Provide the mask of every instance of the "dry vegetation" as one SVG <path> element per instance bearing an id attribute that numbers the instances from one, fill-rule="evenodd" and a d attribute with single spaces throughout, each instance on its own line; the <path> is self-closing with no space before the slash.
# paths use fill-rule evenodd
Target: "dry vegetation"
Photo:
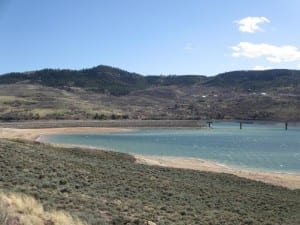
<path id="1" fill-rule="evenodd" d="M 238 71 L 225 73 L 210 77 L 189 75 L 181 76 L 144 76 L 108 66 L 99 66 L 83 70 L 54 70 L 48 69 L 26 73 L 13 73 L 0 76 L 0 120 L 25 120 L 54 119 L 95 119 L 99 120 L 110 119 L 222 119 L 284 120 L 300 120 L 299 112 L 300 108 L 300 71 L 292 70 L 246 71 Z"/>
<path id="2" fill-rule="evenodd" d="M 46 212 L 52 210 L 65 210 L 92 225 L 107 224 L 128 224 L 142 225 L 151 224 L 149 221 L 162 225 L 174 224 L 205 225 L 219 224 L 228 225 L 260 224 L 265 225 L 300 225 L 300 190 L 291 190 L 237 177 L 229 174 L 219 174 L 189 170 L 158 167 L 136 164 L 134 158 L 128 155 L 114 152 L 73 148 L 65 149 L 42 144 L 25 141 L 14 141 L 0 138 L 0 189 L 27 194 L 39 200 L 44 206 Z"/>
<path id="3" fill-rule="evenodd" d="M 23 194 L 11 193 L 0 192 L 0 224 L 3 225 L 84 225 L 86 224 L 79 219 L 72 216 L 68 213 L 63 211 L 45 211 L 43 206 L 37 201 L 32 197 Z"/>
<path id="4" fill-rule="evenodd" d="M 299 94 L 295 87 L 288 90 L 284 88 L 270 89 L 264 90 L 263 94 L 249 91 L 235 90 L 204 86 L 200 84 L 196 84 L 189 87 L 182 86 L 152 87 L 145 90 L 134 91 L 126 95 L 120 96 L 116 96 L 100 93 L 90 92 L 80 88 L 76 88 L 65 90 L 37 85 L 23 84 L 9 84 L 5 85 L 0 85 L 0 119 L 5 120 L 31 120 L 64 119 L 95 119 L 99 120 L 112 119 L 206 119 L 214 118 L 215 119 L 242 119 L 277 120 L 300 120 L 299 114 L 300 108 Z"/>
<path id="5" fill-rule="evenodd" d="M 4 118 L 9 119 L 9 118 L 30 120 L 49 119 L 61 119 L 68 118 L 75 119 L 80 118 L 85 119 L 94 117 L 96 113 L 108 115 L 117 114 L 121 113 L 117 110 L 113 110 L 109 107 L 102 104 L 101 99 L 91 96 L 91 99 L 85 99 L 86 93 L 79 90 L 69 91 L 37 85 L 19 84 L 13 84 L 11 85 L 0 85 L 0 115 Z"/>

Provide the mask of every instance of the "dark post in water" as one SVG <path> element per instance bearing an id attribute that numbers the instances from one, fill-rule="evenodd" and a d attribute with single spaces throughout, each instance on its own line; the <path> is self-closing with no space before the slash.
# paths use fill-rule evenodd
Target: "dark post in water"
<path id="1" fill-rule="evenodd" d="M 285 122 L 285 130 L 288 130 L 288 122 Z"/>
<path id="2" fill-rule="evenodd" d="M 242 122 L 240 122 L 240 129 L 242 129 Z"/>

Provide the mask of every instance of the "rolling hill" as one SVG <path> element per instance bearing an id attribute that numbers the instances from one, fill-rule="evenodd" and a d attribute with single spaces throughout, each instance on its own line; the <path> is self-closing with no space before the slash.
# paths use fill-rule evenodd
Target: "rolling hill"
<path id="1" fill-rule="evenodd" d="M 194 119 L 242 119 L 265 120 L 300 120 L 300 71 L 296 70 L 241 71 L 228 72 L 211 77 L 194 75 L 146 76 L 107 66 L 98 66 L 90 69 L 76 70 L 66 70 L 50 69 L 21 73 L 8 73 L 0 76 L 0 119 L 6 121 L 14 120 L 67 119 Z"/>

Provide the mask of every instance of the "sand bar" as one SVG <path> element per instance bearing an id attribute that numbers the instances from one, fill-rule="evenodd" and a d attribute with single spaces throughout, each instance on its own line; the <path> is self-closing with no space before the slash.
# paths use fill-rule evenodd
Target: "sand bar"
<path id="1" fill-rule="evenodd" d="M 36 140 L 39 136 L 43 135 L 54 134 L 75 133 L 103 133 L 120 132 L 124 132 L 132 130 L 133 129 L 119 128 L 113 128 L 93 127 L 70 127 L 66 128 L 52 128 L 30 129 L 26 129 L 4 128 L 0 128 L 0 138 L 19 139 L 32 140 Z"/>
<path id="2" fill-rule="evenodd" d="M 273 172 L 256 171 L 246 170 L 239 169 L 225 166 L 212 161 L 191 158 L 179 157 L 157 156 L 134 155 L 138 163 L 143 163 L 143 164 L 159 166 L 188 169 L 221 173 L 228 173 L 236 175 L 242 177 L 255 180 L 260 181 L 271 184 L 286 187 L 292 189 L 300 189 L 300 174 L 279 173 Z M 83 127 L 71 127 L 69 128 L 54 128 L 32 129 L 24 129 L 4 128 L 0 128 L 0 138 L 13 138 L 31 140 L 35 140 L 41 135 L 52 134 L 75 133 L 102 133 L 121 132 L 125 132 L 133 129 L 119 128 L 111 128 Z"/>

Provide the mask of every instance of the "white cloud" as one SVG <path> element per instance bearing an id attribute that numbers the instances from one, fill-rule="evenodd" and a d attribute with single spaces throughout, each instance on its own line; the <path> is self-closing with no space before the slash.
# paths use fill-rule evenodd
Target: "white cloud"
<path id="1" fill-rule="evenodd" d="M 271 67 L 263 66 L 256 66 L 252 68 L 254 69 L 252 70 L 268 70 L 273 69 Z"/>
<path id="2" fill-rule="evenodd" d="M 254 33 L 256 31 L 262 31 L 262 30 L 259 25 L 259 24 L 264 23 L 270 23 L 270 20 L 268 18 L 264 17 L 247 17 L 235 22 L 239 25 L 239 30 L 242 32 Z"/>
<path id="3" fill-rule="evenodd" d="M 270 62 L 275 63 L 286 62 L 290 62 L 300 60 L 300 51 L 297 47 L 288 45 L 281 46 L 277 46 L 263 43 L 257 44 L 255 44 L 247 42 L 241 42 L 235 46 L 230 47 L 233 51 L 232 56 L 235 57 L 245 57 L 252 58 L 263 57 Z"/>

